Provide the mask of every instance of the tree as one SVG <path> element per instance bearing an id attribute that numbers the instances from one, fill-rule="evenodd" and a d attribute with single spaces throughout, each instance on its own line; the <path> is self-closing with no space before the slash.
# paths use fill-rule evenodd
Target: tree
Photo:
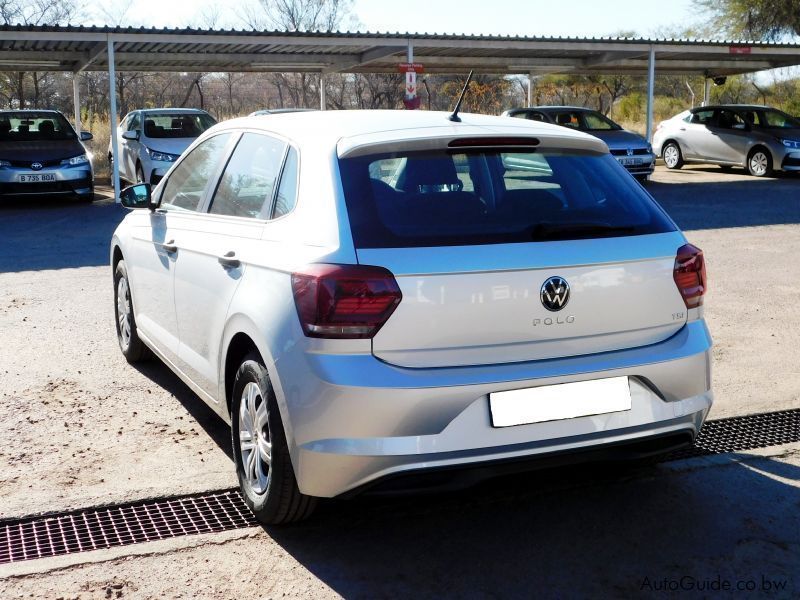
<path id="1" fill-rule="evenodd" d="M 31 25 L 54 24 L 68 22 L 77 14 L 78 10 L 75 0 L 0 0 L 0 20 L 3 24 L 10 25 L 16 24 Z M 9 106 L 13 104 L 15 99 L 19 108 L 25 108 L 26 100 L 26 72 L 4 73 L 0 82 L 0 88 L 4 88 L 0 93 L 8 98 Z M 33 103 L 35 108 L 38 104 L 41 85 L 41 74 L 34 72 L 31 76 L 34 89 Z"/>
<path id="2" fill-rule="evenodd" d="M 757 40 L 777 40 L 785 36 L 800 35 L 800 0 L 700 0 L 700 4 L 712 17 L 715 27 L 735 37 Z"/>

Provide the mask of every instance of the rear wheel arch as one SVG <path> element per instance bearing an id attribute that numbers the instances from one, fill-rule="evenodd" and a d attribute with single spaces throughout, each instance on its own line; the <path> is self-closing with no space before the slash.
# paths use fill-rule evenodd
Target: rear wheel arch
<path id="1" fill-rule="evenodd" d="M 682 147 L 681 146 L 678 140 L 674 138 L 668 138 L 664 140 L 659 149 L 659 155 L 663 157 L 663 151 L 666 146 L 670 143 L 674 143 L 675 144 L 680 148 Z"/>
<path id="2" fill-rule="evenodd" d="M 232 393 L 235 376 L 245 357 L 251 354 L 255 354 L 259 357 L 261 364 L 264 364 L 263 357 L 257 346 L 250 336 L 242 332 L 238 332 L 231 339 L 226 349 L 224 366 L 222 370 L 226 405 L 228 414 L 230 414 L 232 398 Z"/>

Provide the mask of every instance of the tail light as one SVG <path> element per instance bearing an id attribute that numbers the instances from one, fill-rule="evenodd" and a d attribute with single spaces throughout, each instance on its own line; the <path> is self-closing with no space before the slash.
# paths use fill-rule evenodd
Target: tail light
<path id="1" fill-rule="evenodd" d="M 392 273 L 385 268 L 373 266 L 325 264 L 314 264 L 292 274 L 292 285 L 295 303 L 300 321 L 306 336 L 335 339 L 372 338 L 386 322 L 402 299 L 402 294 Z"/>
<path id="2" fill-rule="evenodd" d="M 702 305 L 707 286 L 705 263 L 702 250 L 690 244 L 686 244 L 678 249 L 673 272 L 674 280 L 683 298 L 687 308 L 694 308 Z"/>

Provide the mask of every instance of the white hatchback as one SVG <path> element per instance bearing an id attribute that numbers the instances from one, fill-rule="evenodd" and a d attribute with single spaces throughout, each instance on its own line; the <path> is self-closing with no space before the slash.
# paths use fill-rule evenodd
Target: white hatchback
<path id="1" fill-rule="evenodd" d="M 132 210 L 114 234 L 111 245 L 118 337 L 123 354 L 132 362 L 156 354 L 231 426 L 236 468 L 244 497 L 262 523 L 280 523 L 307 517 L 318 498 L 340 496 L 369 490 L 465 485 L 480 476 L 556 461 L 650 456 L 692 443 L 712 404 L 710 369 L 711 339 L 702 315 L 706 277 L 703 257 L 641 186 L 613 159 L 603 141 L 555 125 L 466 114 L 456 124 L 439 112 L 323 111 L 238 119 L 217 125 L 200 137 L 154 189 L 145 184 L 125 189 L 121 201 Z"/>

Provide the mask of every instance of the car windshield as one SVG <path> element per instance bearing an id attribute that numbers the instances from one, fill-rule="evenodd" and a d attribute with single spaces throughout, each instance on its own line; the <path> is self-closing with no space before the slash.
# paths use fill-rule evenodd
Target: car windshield
<path id="1" fill-rule="evenodd" d="M 637 235 L 673 231 L 674 227 L 643 189 L 609 154 L 485 150 L 443 151 L 395 153 L 340 159 L 345 196 L 355 243 L 358 248 L 411 247 L 527 242 Z"/>
<path id="2" fill-rule="evenodd" d="M 787 114 L 777 110 L 765 110 L 760 112 L 759 126 L 764 128 L 779 129 L 800 129 L 800 121 L 792 117 Z"/>
<path id="3" fill-rule="evenodd" d="M 0 113 L 0 142 L 64 140 L 73 140 L 77 137 L 74 130 L 66 119 L 60 113 L 50 112 L 18 111 L 20 112 L 8 112 Z"/>
<path id="4" fill-rule="evenodd" d="M 556 123 L 563 126 L 569 127 L 583 131 L 597 131 L 620 130 L 621 127 L 597 111 L 578 110 L 574 111 L 568 111 L 558 112 L 553 115 Z"/>
<path id="5" fill-rule="evenodd" d="M 214 125 L 216 121 L 206 113 L 144 113 L 144 135 L 149 138 L 195 138 Z"/>

